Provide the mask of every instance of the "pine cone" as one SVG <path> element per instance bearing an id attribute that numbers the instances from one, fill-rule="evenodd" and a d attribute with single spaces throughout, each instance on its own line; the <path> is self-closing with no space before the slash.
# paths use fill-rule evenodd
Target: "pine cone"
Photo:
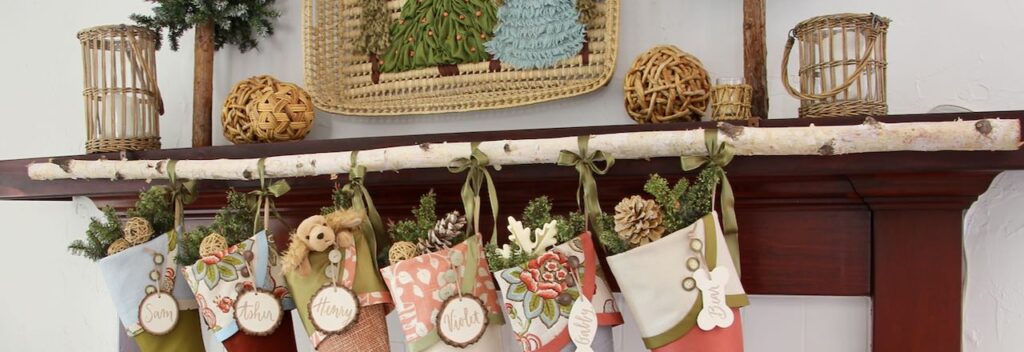
<path id="1" fill-rule="evenodd" d="M 615 214 L 614 218 L 615 230 L 622 239 L 634 247 L 652 242 L 661 238 L 665 231 L 659 206 L 652 200 L 647 200 L 635 195 L 624 199 L 615 207 Z"/>
<path id="2" fill-rule="evenodd" d="M 427 238 L 421 239 L 417 245 L 419 253 L 430 253 L 449 248 L 454 240 L 462 235 L 466 224 L 466 219 L 456 211 L 449 213 L 442 219 L 438 220 L 433 229 L 428 232 Z"/>

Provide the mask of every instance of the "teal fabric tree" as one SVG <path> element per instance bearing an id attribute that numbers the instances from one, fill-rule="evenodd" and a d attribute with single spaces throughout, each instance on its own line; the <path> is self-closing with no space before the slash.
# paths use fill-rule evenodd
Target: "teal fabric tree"
<path id="1" fill-rule="evenodd" d="M 491 41 L 486 44 L 488 52 L 496 59 L 517 68 L 526 69 L 553 67 L 558 61 L 577 55 L 582 48 L 585 38 L 585 27 L 579 22 L 580 16 L 574 0 L 505 0 L 505 4 L 498 9 L 499 24 Z"/>
<path id="2" fill-rule="evenodd" d="M 399 19 L 391 28 L 391 43 L 384 56 L 383 72 L 398 72 L 427 67 L 486 61 L 490 59 L 483 44 L 492 37 L 492 32 L 497 20 L 496 9 L 492 0 L 410 0 L 405 3 Z"/>

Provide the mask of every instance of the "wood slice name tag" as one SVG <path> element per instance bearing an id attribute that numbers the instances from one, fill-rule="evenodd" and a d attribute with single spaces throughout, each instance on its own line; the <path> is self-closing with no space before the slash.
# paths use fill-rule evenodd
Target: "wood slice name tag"
<path id="1" fill-rule="evenodd" d="M 734 316 L 732 310 L 726 303 L 725 287 L 729 279 L 729 272 L 722 266 L 716 268 L 709 273 L 703 268 L 698 269 L 692 274 L 696 282 L 696 286 L 701 292 L 703 307 L 697 317 L 697 325 L 701 330 L 709 331 L 717 327 L 726 328 L 730 327 L 734 321 Z"/>
<path id="2" fill-rule="evenodd" d="M 570 311 L 568 324 L 569 334 L 572 341 L 576 346 L 576 351 L 581 352 L 586 352 L 593 351 L 591 346 L 597 332 L 598 326 L 598 320 L 594 307 L 590 301 L 583 296 L 581 294 L 574 303 Z"/>
<path id="3" fill-rule="evenodd" d="M 143 330 L 150 334 L 158 336 L 167 334 L 175 327 L 178 320 L 179 314 L 178 306 L 176 301 L 172 295 L 168 293 L 158 291 L 146 295 L 140 302 L 138 312 L 139 323 Z"/>
<path id="4" fill-rule="evenodd" d="M 445 300 L 436 318 L 435 325 L 440 339 L 445 343 L 451 346 L 463 348 L 473 344 L 480 340 L 487 328 L 488 318 L 487 311 L 482 301 L 477 297 L 467 294 L 454 295 Z"/>
<path id="5" fill-rule="evenodd" d="M 356 319 L 359 313 L 359 303 L 356 295 L 349 289 L 342 286 L 337 286 L 329 285 L 321 288 L 314 295 L 309 304 L 309 316 L 314 326 L 320 331 L 327 334 L 341 333 L 351 326 Z"/>
<path id="6" fill-rule="evenodd" d="M 245 333 L 249 335 L 264 336 L 272 334 L 280 324 L 283 316 L 283 308 L 279 300 L 270 291 L 259 289 L 241 293 L 237 298 L 234 305 L 234 318 L 240 329 Z"/>

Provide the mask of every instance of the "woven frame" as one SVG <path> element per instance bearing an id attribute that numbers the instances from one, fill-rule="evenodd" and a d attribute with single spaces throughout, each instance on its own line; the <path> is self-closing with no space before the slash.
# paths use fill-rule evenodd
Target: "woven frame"
<path id="1" fill-rule="evenodd" d="M 712 119 L 716 121 L 733 120 L 748 120 L 751 116 L 752 87 L 747 84 L 731 84 L 729 85 L 713 85 L 711 91 Z"/>
<path id="2" fill-rule="evenodd" d="M 316 107 L 324 111 L 349 115 L 380 116 L 458 112 L 514 107 L 575 96 L 591 92 L 607 84 L 614 70 L 617 52 L 619 19 L 619 0 L 608 0 L 596 4 L 599 15 L 592 19 L 587 31 L 586 57 L 578 55 L 562 61 L 551 69 L 519 70 L 504 64 L 496 65 L 495 61 L 458 64 L 459 75 L 442 76 L 437 67 L 380 74 L 378 83 L 373 83 L 374 67 L 378 64 L 365 55 L 354 53 L 354 39 L 360 35 L 361 13 L 357 0 L 304 0 L 303 25 L 303 41 L 305 64 L 305 83 Z M 386 6 L 393 19 L 397 19 L 405 0 L 388 0 Z"/>
<path id="3" fill-rule="evenodd" d="M 793 96 L 802 100 L 798 111 L 801 118 L 877 115 L 887 115 L 886 88 L 886 35 L 890 20 L 873 14 L 858 14 L 844 13 L 816 17 L 800 22 L 791 32 L 786 47 L 782 64 L 782 77 L 786 90 Z M 799 91 L 792 87 L 788 79 L 788 61 L 794 42 L 798 43 L 799 59 Z"/>
<path id="4" fill-rule="evenodd" d="M 81 43 L 84 75 L 83 88 L 86 123 L 86 153 L 114 152 L 156 149 L 160 149 L 159 125 L 158 116 L 163 113 L 163 103 L 157 83 L 155 56 L 155 45 L 156 33 L 143 27 L 124 25 L 107 25 L 83 29 L 77 36 Z"/>

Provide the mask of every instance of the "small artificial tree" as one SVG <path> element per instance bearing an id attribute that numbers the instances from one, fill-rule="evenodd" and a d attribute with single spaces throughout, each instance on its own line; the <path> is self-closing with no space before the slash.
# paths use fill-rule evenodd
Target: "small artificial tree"
<path id="1" fill-rule="evenodd" d="M 148 0 L 156 4 L 151 15 L 132 14 L 130 18 L 140 25 L 158 32 L 157 47 L 159 48 L 163 31 L 166 27 L 172 50 L 179 49 L 179 39 L 188 29 L 195 28 L 195 66 L 193 106 L 193 147 L 209 146 L 212 142 L 212 122 L 213 104 L 212 99 L 213 65 L 214 52 L 227 44 L 236 45 L 242 53 L 257 47 L 257 38 L 273 35 L 273 20 L 281 15 L 273 7 L 275 0 Z"/>
<path id="2" fill-rule="evenodd" d="M 382 72 L 399 72 L 428 67 L 456 65 L 462 63 L 487 61 L 489 58 L 484 45 L 492 36 L 492 32 L 497 20 L 496 11 L 493 0 L 410 0 L 405 3 L 396 25 L 392 26 L 390 44 L 385 54 Z M 442 74 L 447 71 L 442 68 Z"/>
<path id="3" fill-rule="evenodd" d="M 585 26 L 579 22 L 581 17 L 574 0 L 507 0 L 497 13 L 500 24 L 494 33 L 494 39 L 486 44 L 487 50 L 495 59 L 520 69 L 550 68 L 559 61 L 579 54 L 585 40 Z"/>

